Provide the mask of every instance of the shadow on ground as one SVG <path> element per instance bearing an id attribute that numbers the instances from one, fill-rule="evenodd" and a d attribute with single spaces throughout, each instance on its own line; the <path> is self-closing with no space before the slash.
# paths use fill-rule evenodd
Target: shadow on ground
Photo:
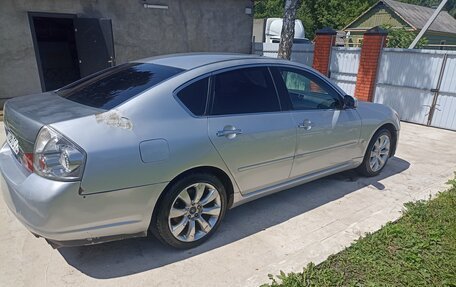
<path id="1" fill-rule="evenodd" d="M 223 223 L 213 237 L 201 246 L 190 250 L 175 250 L 163 245 L 156 238 L 138 238 L 90 246 L 63 248 L 58 250 L 68 263 L 90 277 L 101 279 L 114 278 L 142 272 L 177 262 L 231 243 L 283 222 L 329 202 L 336 200 L 364 187 L 370 185 L 380 190 L 386 188 L 378 181 L 399 173 L 409 168 L 410 163 L 394 156 L 389 160 L 388 164 L 379 176 L 371 178 L 361 178 L 353 171 L 344 172 L 265 197 L 228 211 Z"/>

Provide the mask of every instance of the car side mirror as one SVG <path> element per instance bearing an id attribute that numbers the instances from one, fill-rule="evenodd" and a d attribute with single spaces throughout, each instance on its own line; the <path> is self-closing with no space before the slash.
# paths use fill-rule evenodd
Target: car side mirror
<path id="1" fill-rule="evenodd" d="M 358 105 L 358 103 L 357 99 L 349 95 L 345 95 L 343 99 L 344 105 L 344 109 L 356 109 Z"/>

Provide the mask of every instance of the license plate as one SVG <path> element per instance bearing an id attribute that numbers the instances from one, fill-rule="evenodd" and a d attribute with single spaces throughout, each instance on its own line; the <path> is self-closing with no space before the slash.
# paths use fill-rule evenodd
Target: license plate
<path id="1" fill-rule="evenodd" d="M 6 132 L 6 136 L 8 144 L 13 152 L 17 155 L 19 152 L 19 144 L 17 139 L 11 132 L 7 130 Z"/>

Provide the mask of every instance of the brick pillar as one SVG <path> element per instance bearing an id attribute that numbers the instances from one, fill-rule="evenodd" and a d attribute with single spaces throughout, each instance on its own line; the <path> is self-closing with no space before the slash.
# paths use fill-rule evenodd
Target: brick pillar
<path id="1" fill-rule="evenodd" d="M 331 52 L 332 47 L 334 46 L 337 32 L 330 28 L 323 28 L 323 29 L 316 31 L 315 45 L 314 48 L 313 68 L 317 70 L 326 76 L 329 76 L 329 72 Z"/>
<path id="2" fill-rule="evenodd" d="M 357 77 L 355 95 L 359 100 L 372 102 L 374 95 L 377 77 L 377 73 L 380 62 L 381 53 L 383 48 L 385 47 L 387 35 L 387 31 L 378 27 L 374 27 L 366 32 L 363 36 L 359 67 Z"/>

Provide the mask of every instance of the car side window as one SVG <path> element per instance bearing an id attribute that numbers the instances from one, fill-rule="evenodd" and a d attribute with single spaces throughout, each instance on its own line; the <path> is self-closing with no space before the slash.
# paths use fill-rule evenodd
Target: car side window
<path id="1" fill-rule="evenodd" d="M 187 108 L 192 113 L 197 116 L 201 116 L 204 115 L 206 106 L 209 78 L 205 78 L 194 82 L 184 88 L 177 93 L 177 96 L 180 100 Z"/>
<path id="2" fill-rule="evenodd" d="M 279 70 L 286 87 L 294 110 L 304 110 L 327 109 L 335 109 L 341 107 L 341 101 L 337 93 L 327 86 L 328 85 L 309 73 L 293 69 L 280 68 Z"/>
<path id="3" fill-rule="evenodd" d="M 237 114 L 250 113 L 272 112 L 281 110 L 279 101 L 270 73 L 266 67 L 253 67 L 251 68 L 243 68 L 221 73 L 214 76 L 214 94 L 211 109 L 211 115 L 217 115 Z"/>

